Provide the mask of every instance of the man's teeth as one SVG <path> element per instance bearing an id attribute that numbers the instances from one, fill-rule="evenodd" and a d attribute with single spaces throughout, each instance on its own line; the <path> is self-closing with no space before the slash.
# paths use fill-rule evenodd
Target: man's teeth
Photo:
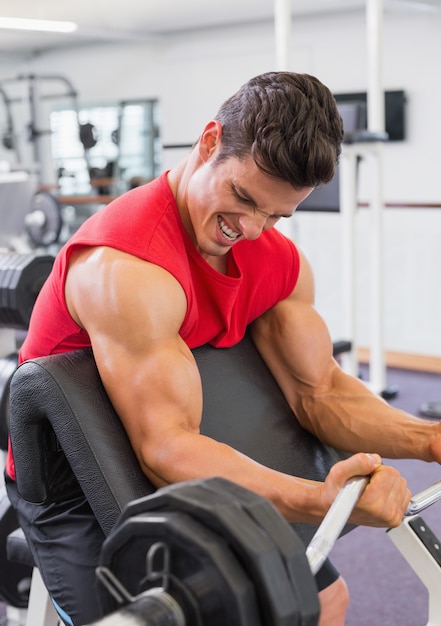
<path id="1" fill-rule="evenodd" d="M 218 217 L 218 220 L 219 226 L 221 230 L 225 237 L 231 241 L 232 241 L 236 240 L 238 236 L 239 238 L 240 233 L 238 233 L 229 228 L 224 222 L 221 217 Z"/>

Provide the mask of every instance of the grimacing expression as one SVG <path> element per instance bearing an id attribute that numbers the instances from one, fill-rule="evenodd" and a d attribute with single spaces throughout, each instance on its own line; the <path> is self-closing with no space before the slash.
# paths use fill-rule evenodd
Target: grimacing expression
<path id="1" fill-rule="evenodd" d="M 244 161 L 233 157 L 215 163 L 215 153 L 210 158 L 199 167 L 191 176 L 186 187 L 184 223 L 192 239 L 202 256 L 218 256 L 226 254 L 234 245 L 244 239 L 253 240 L 258 238 L 262 232 L 271 228 L 282 218 L 290 218 L 297 207 L 311 192 L 312 188 L 296 190 L 289 183 L 272 178 L 262 172 L 250 157 Z"/>

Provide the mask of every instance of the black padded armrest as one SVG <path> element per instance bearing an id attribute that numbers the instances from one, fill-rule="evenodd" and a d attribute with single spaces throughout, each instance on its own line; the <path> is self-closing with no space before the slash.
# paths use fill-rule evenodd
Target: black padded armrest
<path id="1" fill-rule="evenodd" d="M 91 350 L 81 350 L 27 361 L 19 367 L 12 378 L 10 390 L 10 433 L 17 477 L 17 486 L 22 497 L 35 503 L 66 497 L 81 487 L 104 531 L 109 533 L 126 502 L 152 492 L 154 488 L 141 470 L 122 425 L 111 404 L 101 382 Z"/>
<path id="2" fill-rule="evenodd" d="M 91 350 L 84 350 L 32 360 L 21 365 L 14 375 L 11 384 L 11 402 L 10 431 L 16 466 L 18 488 L 23 498 L 36 502 L 62 497 L 71 489 L 79 489 L 77 481 L 88 499 L 105 533 L 110 532 L 122 509 L 128 502 L 152 492 L 153 487 L 141 471 L 128 439 L 102 385 Z M 242 342 L 232 348 L 220 349 L 204 346 L 193 351 L 201 374 L 204 404 L 201 433 L 230 445 L 265 465 L 286 473 L 316 480 L 323 480 L 331 467 L 340 457 L 339 453 L 323 444 L 299 425 L 274 379 L 256 349 L 250 337 L 246 336 Z M 294 528 L 308 542 L 316 527 L 303 524 Z"/>
<path id="3" fill-rule="evenodd" d="M 323 481 L 331 466 L 345 455 L 321 442 L 299 424 L 274 378 L 248 335 L 240 343 L 230 349 L 215 349 L 207 345 L 193 351 L 201 374 L 204 406 L 201 433 L 228 444 L 261 463 L 267 466 L 285 473 L 310 479 Z"/>

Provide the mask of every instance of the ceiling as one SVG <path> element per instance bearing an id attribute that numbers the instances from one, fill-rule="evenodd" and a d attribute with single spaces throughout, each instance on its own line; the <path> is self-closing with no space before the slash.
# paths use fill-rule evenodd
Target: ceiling
<path id="1" fill-rule="evenodd" d="M 0 0 L 0 16 L 73 21 L 78 24 L 77 32 L 68 34 L 37 33 L 26 31 L 0 30 L 0 54 L 23 54 L 28 55 L 56 48 L 95 42 L 130 40 L 139 41 L 165 37 L 171 33 L 193 29 L 206 28 L 223 25 L 247 23 L 273 19 L 276 0 L 121 0 L 113 3 L 108 0 L 16 0 Z M 291 0 L 292 17 L 365 10 L 366 0 Z M 441 5 L 441 0 L 383 0 L 385 10 L 414 11 L 437 11 Z"/>

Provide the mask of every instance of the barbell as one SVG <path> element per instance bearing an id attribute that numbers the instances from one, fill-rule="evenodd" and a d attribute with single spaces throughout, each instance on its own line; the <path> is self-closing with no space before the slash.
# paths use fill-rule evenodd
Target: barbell
<path id="1" fill-rule="evenodd" d="M 114 529 L 104 543 L 97 573 L 102 583 L 101 592 L 110 593 L 119 604 L 126 605 L 125 611 L 143 613 L 151 618 L 157 613 L 155 620 L 139 623 L 202 626 L 311 626 L 318 623 L 319 607 L 316 583 L 302 541 L 269 501 L 254 493 L 224 479 L 214 478 L 172 485 L 128 504 Z"/>
<path id="2" fill-rule="evenodd" d="M 368 477 L 356 477 L 347 482 L 340 491 L 306 550 L 292 528 L 266 499 L 224 479 L 216 478 L 178 484 L 164 488 L 151 495 L 128 504 L 115 527 L 104 543 L 97 574 L 103 585 L 122 608 L 90 626 L 234 626 L 317 625 L 319 617 L 318 599 L 314 577 L 332 549 L 368 481 Z M 392 540 L 429 590 L 429 624 L 441 624 L 439 593 L 440 569 L 439 541 L 418 513 L 441 499 L 441 480 L 412 497 L 401 525 L 388 531 Z"/>

